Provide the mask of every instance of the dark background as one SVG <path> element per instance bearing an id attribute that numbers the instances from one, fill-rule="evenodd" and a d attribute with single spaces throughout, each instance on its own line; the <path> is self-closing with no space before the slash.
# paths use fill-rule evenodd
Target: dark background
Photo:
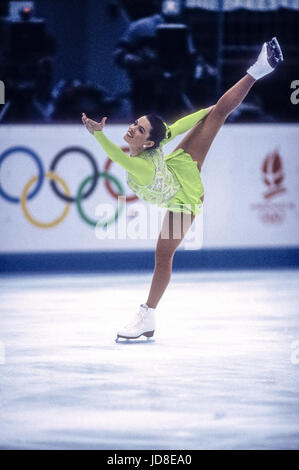
<path id="1" fill-rule="evenodd" d="M 0 122 L 79 122 L 79 113 L 83 110 L 96 119 L 107 113 L 113 122 L 127 122 L 137 114 L 154 111 L 148 107 L 152 103 L 162 117 L 174 119 L 187 112 L 213 104 L 227 88 L 233 85 L 246 71 L 258 54 L 263 42 L 277 36 L 283 49 L 285 61 L 274 74 L 264 78 L 256 85 L 243 105 L 230 118 L 230 122 L 299 122 L 298 107 L 290 103 L 290 83 L 299 78 L 298 67 L 299 34 L 299 11 L 283 9 L 266 12 L 259 12 L 240 9 L 220 15 L 216 12 L 199 9 L 185 10 L 179 18 L 168 18 L 167 22 L 187 24 L 193 42 L 194 56 L 199 57 L 205 71 L 201 77 L 192 78 L 192 72 L 180 78 L 178 70 L 171 69 L 172 77 L 164 79 L 141 80 L 144 107 L 135 105 L 138 84 L 132 82 L 125 66 L 118 63 L 115 54 L 121 39 L 133 21 L 158 13 L 161 9 L 162 1 L 156 0 L 122 0 L 39 0 L 34 2 L 34 17 L 44 19 L 44 29 L 47 36 L 46 47 L 34 56 L 33 52 L 34 46 L 25 47 L 21 37 L 17 41 L 17 51 L 11 52 L 12 39 L 7 39 L 9 23 L 6 17 L 9 1 L 1 0 L 0 45 L 0 79 L 4 81 L 6 88 L 6 106 L 0 106 Z M 165 102 L 155 95 L 155 88 L 164 89 L 171 94 L 165 97 Z M 177 55 L 177 46 L 169 43 L 169 60 Z M 166 64 L 161 64 L 160 74 L 169 71 Z M 150 78 L 150 64 L 144 71 Z M 27 60 L 31 66 L 22 66 Z M 39 44 L 38 38 L 33 44 Z M 182 95 L 187 96 L 187 102 Z"/>

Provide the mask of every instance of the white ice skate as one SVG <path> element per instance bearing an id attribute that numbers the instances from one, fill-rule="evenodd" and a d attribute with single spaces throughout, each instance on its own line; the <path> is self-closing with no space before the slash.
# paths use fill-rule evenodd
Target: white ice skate
<path id="1" fill-rule="evenodd" d="M 263 44 L 261 51 L 256 61 L 247 71 L 253 78 L 257 80 L 272 72 L 280 62 L 284 60 L 282 52 L 279 44 L 275 36 L 272 40 Z"/>
<path id="2" fill-rule="evenodd" d="M 138 313 L 134 317 L 130 323 L 123 328 L 117 332 L 117 336 L 116 341 L 117 342 L 119 338 L 130 339 L 134 339 L 138 338 L 143 335 L 148 338 L 150 338 L 154 335 L 155 327 L 155 318 L 154 314 L 155 310 L 154 308 L 150 308 L 145 304 L 141 304 Z"/>

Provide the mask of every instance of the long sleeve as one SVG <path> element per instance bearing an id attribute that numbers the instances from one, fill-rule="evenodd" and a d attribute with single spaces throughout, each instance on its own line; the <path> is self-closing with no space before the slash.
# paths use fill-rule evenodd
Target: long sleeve
<path id="1" fill-rule="evenodd" d="M 202 109 L 198 111 L 184 117 L 178 120 L 170 126 L 166 126 L 166 136 L 163 140 L 161 144 L 163 145 L 169 142 L 178 135 L 184 133 L 193 127 L 201 120 L 206 116 L 206 109 Z"/>
<path id="2" fill-rule="evenodd" d="M 155 169 L 154 164 L 137 156 L 133 157 L 122 151 L 121 148 L 109 140 L 102 131 L 95 131 L 94 136 L 108 156 L 112 160 L 117 163 L 130 173 L 138 184 L 145 185 L 149 183 L 154 175 Z"/>

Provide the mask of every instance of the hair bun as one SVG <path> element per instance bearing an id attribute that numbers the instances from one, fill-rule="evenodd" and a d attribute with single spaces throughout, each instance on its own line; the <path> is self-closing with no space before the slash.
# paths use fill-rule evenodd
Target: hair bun
<path id="1" fill-rule="evenodd" d="M 152 149 L 157 148 L 159 147 L 161 142 L 165 139 L 168 126 L 163 121 L 160 117 L 154 114 L 150 114 L 146 116 L 151 125 L 151 129 L 149 137 L 149 140 L 153 140 L 155 143 L 153 147 L 151 147 Z"/>

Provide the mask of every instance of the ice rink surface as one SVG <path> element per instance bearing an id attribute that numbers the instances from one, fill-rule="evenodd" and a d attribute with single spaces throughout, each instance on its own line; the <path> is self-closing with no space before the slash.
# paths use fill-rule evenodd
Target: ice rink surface
<path id="1" fill-rule="evenodd" d="M 146 299 L 151 279 L 151 273 L 123 274 L 99 274 L 12 276 L 0 278 L 0 367 L 1 381 L 0 448 L 7 449 L 299 449 L 299 270 L 263 271 L 174 272 L 169 286 L 157 309 L 157 328 L 154 341 L 140 340 L 130 343 L 114 343 L 116 330 L 128 321 Z"/>

